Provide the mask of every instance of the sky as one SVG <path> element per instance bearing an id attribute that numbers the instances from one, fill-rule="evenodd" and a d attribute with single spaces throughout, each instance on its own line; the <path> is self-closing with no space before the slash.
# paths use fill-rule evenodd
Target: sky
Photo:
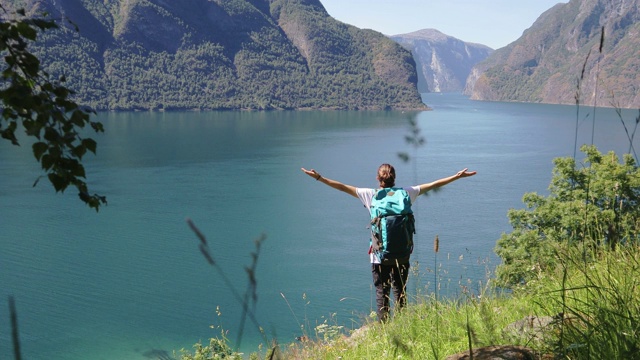
<path id="1" fill-rule="evenodd" d="M 404 34 L 424 29 L 431 28 L 463 41 L 482 44 L 497 49 L 505 46 L 519 38 L 525 30 L 531 26 L 541 14 L 558 3 L 567 3 L 569 0 L 320 0 L 327 11 L 332 17 L 340 21 L 360 28 L 376 30 L 386 35 Z"/>

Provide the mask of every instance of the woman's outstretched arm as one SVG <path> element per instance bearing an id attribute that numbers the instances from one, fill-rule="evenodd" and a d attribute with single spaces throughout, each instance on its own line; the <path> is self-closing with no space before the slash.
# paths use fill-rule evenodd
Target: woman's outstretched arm
<path id="1" fill-rule="evenodd" d="M 326 178 L 322 176 L 314 169 L 308 170 L 304 168 L 300 169 L 309 176 L 335 189 L 346 193 L 357 198 L 356 187 L 354 186 L 344 184 L 338 181 Z"/>
<path id="2" fill-rule="evenodd" d="M 423 194 L 430 190 L 432 190 L 440 187 L 450 183 L 458 179 L 475 175 L 477 171 L 469 171 L 465 168 L 454 175 L 431 182 L 419 185 L 420 189 L 420 194 Z"/>

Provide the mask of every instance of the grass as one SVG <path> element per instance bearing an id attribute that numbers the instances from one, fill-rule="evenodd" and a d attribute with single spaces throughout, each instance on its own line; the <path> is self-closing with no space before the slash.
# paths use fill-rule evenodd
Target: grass
<path id="1" fill-rule="evenodd" d="M 566 324 L 559 342 L 561 355 L 576 359 L 640 359 L 640 278 L 640 253 L 637 246 L 599 253 L 595 262 L 586 263 L 580 259 L 580 249 L 563 249 L 562 258 L 569 260 L 562 267 L 562 283 L 558 282 L 560 273 L 544 282 L 545 288 L 559 288 L 561 296 L 551 296 L 552 301 L 547 304 L 562 305 Z"/>
<path id="2" fill-rule="evenodd" d="M 439 304 L 437 312 L 433 302 L 429 301 L 422 304 L 416 304 L 408 307 L 391 321 L 387 323 L 371 323 L 349 337 L 338 338 L 330 342 L 317 342 L 309 345 L 305 344 L 298 348 L 293 348 L 287 353 L 292 358 L 335 359 L 340 358 L 417 358 L 419 353 L 425 359 L 427 354 L 431 354 L 434 358 L 439 358 L 444 355 L 466 347 L 466 320 L 465 315 L 469 312 L 467 306 L 453 302 Z"/>
<path id="3" fill-rule="evenodd" d="M 546 354 L 549 358 L 574 359 L 640 359 L 640 251 L 636 248 L 629 248 L 598 254 L 597 260 L 585 266 L 582 249 L 559 248 L 557 254 L 563 261 L 563 266 L 508 294 L 487 291 L 478 296 L 455 299 L 437 300 L 433 296 L 418 298 L 388 323 L 370 323 L 346 336 L 337 337 L 329 341 L 321 338 L 305 343 L 289 345 L 283 352 L 282 359 L 368 359 L 372 358 L 397 359 L 443 359 L 447 356 L 473 348 L 496 345 L 519 345 L 531 348 L 541 358 Z M 539 328 L 531 325 L 539 323 L 545 324 Z"/>
<path id="4" fill-rule="evenodd" d="M 441 359 L 448 355 L 468 349 L 470 329 L 472 343 L 477 347 L 486 345 L 513 344 L 513 340 L 502 332 L 509 324 L 530 314 L 541 311 L 535 302 L 526 297 L 514 298 L 508 296 L 494 295 L 462 299 L 436 301 L 434 297 L 421 298 L 418 303 L 411 304 L 387 323 L 372 322 L 346 336 L 337 338 L 329 342 L 318 339 L 314 342 L 290 346 L 283 357 L 290 359 L 367 359 L 372 358 Z"/>
<path id="5" fill-rule="evenodd" d="M 558 246 L 555 253 L 563 265 L 510 292 L 500 292 L 488 286 L 479 294 L 464 292 L 457 298 L 437 299 L 434 294 L 420 294 L 410 299 L 410 304 L 385 324 L 368 319 L 362 327 L 345 333 L 343 328 L 329 320 L 317 326 L 305 341 L 262 347 L 270 350 L 265 354 L 254 353 L 249 355 L 249 359 L 444 359 L 448 356 L 471 349 L 499 345 L 516 345 L 528 347 L 539 359 L 640 359 L 640 248 L 630 247 L 594 253 L 589 264 L 584 261 L 585 248 Z M 247 356 L 232 352 L 226 344 L 227 338 L 212 339 L 211 348 L 199 347 L 202 358 L 183 353 L 182 359 L 212 359 L 224 354 L 226 358 L 239 359 Z"/>

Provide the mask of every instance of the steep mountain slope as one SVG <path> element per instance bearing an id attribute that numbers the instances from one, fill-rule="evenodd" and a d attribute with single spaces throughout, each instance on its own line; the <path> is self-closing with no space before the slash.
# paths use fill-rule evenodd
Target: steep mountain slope
<path id="1" fill-rule="evenodd" d="M 411 51 L 416 62 L 418 74 L 418 91 L 423 92 L 461 92 L 464 88 L 467 79 L 473 66 L 487 58 L 494 50 L 484 45 L 464 42 L 433 29 L 425 29 L 416 32 L 391 36 L 391 39 L 397 42 L 407 49 Z"/>
<path id="2" fill-rule="evenodd" d="M 49 73 L 55 76 L 65 74 L 68 87 L 77 90 L 78 101 L 101 110 L 151 109 L 156 110 L 189 109 L 292 109 L 315 108 L 356 109 L 425 109 L 416 87 L 417 80 L 414 60 L 409 52 L 380 33 L 355 28 L 332 19 L 318 0 L 12 0 L 14 7 L 25 7 L 33 16 L 46 11 L 54 18 L 68 18 L 78 26 L 79 33 L 69 26 L 42 35 L 36 49 Z"/>
<path id="3" fill-rule="evenodd" d="M 504 48 L 496 50 L 489 58 L 475 67 L 467 82 L 465 93 L 478 100 L 516 101 L 573 104 L 579 99 L 580 103 L 599 106 L 640 107 L 640 0 L 572 0 L 566 4 L 558 4 L 542 14 L 534 24 L 516 41 Z M 604 41 L 601 47 L 601 37 Z"/>

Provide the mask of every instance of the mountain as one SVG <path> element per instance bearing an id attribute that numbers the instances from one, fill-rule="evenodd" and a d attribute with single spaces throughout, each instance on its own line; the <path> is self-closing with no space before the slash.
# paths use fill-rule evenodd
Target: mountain
<path id="1" fill-rule="evenodd" d="M 465 94 L 477 100 L 512 101 L 567 104 L 576 104 L 576 97 L 581 104 L 627 108 L 640 108 L 640 0 L 572 0 L 565 4 L 558 4 L 542 14 L 530 28 L 526 30 L 520 38 L 506 47 L 497 50 L 483 62 L 474 67 L 466 85 Z"/>
<path id="2" fill-rule="evenodd" d="M 378 32 L 359 29 L 332 19 L 318 0 L 4 0 L 17 8 L 25 8 L 33 17 L 47 12 L 51 18 L 71 20 L 80 31 L 60 20 L 61 29 L 42 33 L 33 51 L 43 59 L 43 67 L 53 76 L 65 75 L 68 87 L 77 91 L 77 101 L 100 110 L 314 109 L 425 109 L 416 87 L 417 79 L 414 60 L 408 51 Z"/>
<path id="3" fill-rule="evenodd" d="M 418 72 L 418 91 L 423 92 L 462 92 L 466 82 L 473 66 L 487 58 L 493 51 L 490 47 L 478 44 L 464 42 L 433 29 L 426 29 L 410 33 L 391 36 L 390 38 L 412 52 Z"/>

